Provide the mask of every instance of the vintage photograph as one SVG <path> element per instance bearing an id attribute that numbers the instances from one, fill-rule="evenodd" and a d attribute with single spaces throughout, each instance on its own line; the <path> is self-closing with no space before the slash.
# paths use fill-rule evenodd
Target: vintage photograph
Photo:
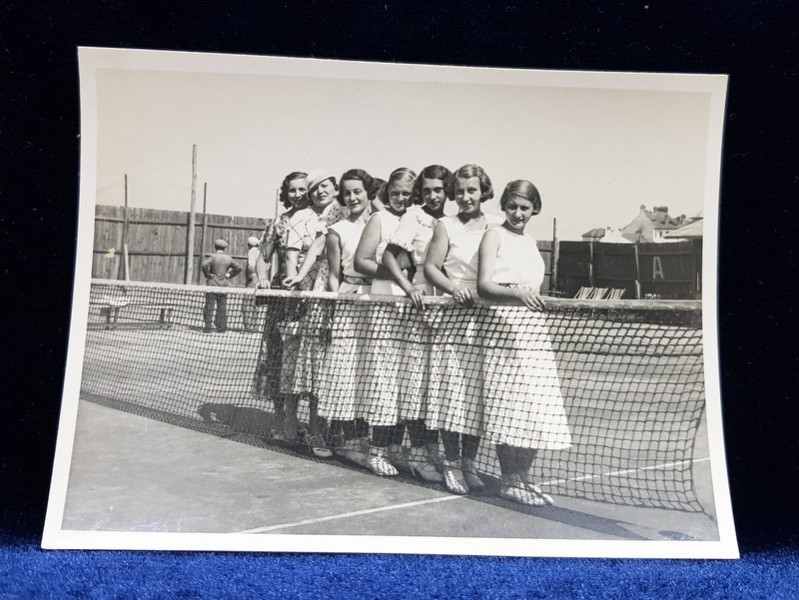
<path id="1" fill-rule="evenodd" d="M 534 71 L 109 49 L 80 48 L 81 194 L 70 348 L 43 547 L 561 556 L 737 558 L 724 455 L 716 335 L 716 265 L 720 162 L 727 79 L 722 75 Z"/>

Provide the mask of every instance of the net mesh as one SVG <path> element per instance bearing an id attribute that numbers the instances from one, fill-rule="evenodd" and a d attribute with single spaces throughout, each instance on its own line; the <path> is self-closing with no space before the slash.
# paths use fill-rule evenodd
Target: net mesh
<path id="1" fill-rule="evenodd" d="M 701 313 L 697 302 L 575 301 L 548 299 L 545 312 L 533 312 L 521 306 L 464 306 L 436 297 L 418 311 L 404 298 L 146 284 L 94 280 L 91 289 L 81 393 L 85 399 L 219 434 L 249 434 L 277 444 L 296 435 L 314 447 L 330 448 L 338 458 L 355 441 L 367 449 L 385 449 L 388 460 L 400 464 L 413 448 L 423 448 L 431 464 L 471 457 L 476 472 L 487 482 L 498 480 L 515 455 L 534 456 L 531 472 L 546 492 L 620 504 L 702 511 L 693 483 L 694 448 L 705 410 Z"/>

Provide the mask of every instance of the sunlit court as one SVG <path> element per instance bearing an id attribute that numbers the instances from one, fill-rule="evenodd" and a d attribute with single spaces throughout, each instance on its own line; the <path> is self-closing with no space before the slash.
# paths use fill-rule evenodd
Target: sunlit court
<path id="1" fill-rule="evenodd" d="M 322 458 L 275 438 L 276 408 L 256 390 L 255 376 L 266 338 L 260 333 L 244 333 L 234 324 L 226 334 L 202 332 L 202 289 L 173 286 L 118 286 L 93 284 L 77 425 L 62 527 L 69 530 L 475 537 L 496 538 L 645 540 L 718 540 L 704 410 L 704 381 L 701 322 L 695 303 L 604 303 L 552 301 L 544 319 L 555 360 L 571 438 L 568 448 L 540 451 L 533 464 L 534 478 L 555 503 L 547 506 L 524 506 L 498 497 L 499 468 L 491 435 L 482 437 L 476 463 L 487 489 L 465 495 L 451 494 L 442 484 L 423 482 L 403 470 L 398 477 L 382 477 L 337 456 Z M 333 294 L 309 295 L 259 292 L 256 308 L 261 332 L 279 303 L 307 306 L 297 323 L 307 323 L 315 313 L 313 336 L 330 353 L 344 335 L 335 325 L 346 314 L 364 315 L 361 329 L 347 332 L 342 344 L 389 344 L 393 341 L 375 332 L 386 331 L 379 302 L 367 300 L 342 302 Z M 437 301 L 420 316 L 400 308 L 397 317 L 425 325 L 405 328 L 423 333 L 403 340 L 433 357 L 464 341 L 447 330 L 449 317 L 464 323 L 464 309 Z M 481 329 L 471 349 L 490 357 L 497 344 L 488 340 L 506 326 L 513 341 L 532 332 L 531 317 L 520 307 L 498 319 L 490 307 L 477 307 L 467 316 Z M 234 316 L 257 295 L 242 290 L 229 292 L 228 309 Z M 309 426 L 308 400 L 299 402 L 301 427 Z M 470 374 L 469 386 L 496 374 Z M 325 326 L 314 310 L 328 305 Z M 392 368 L 402 372 L 401 359 Z"/>

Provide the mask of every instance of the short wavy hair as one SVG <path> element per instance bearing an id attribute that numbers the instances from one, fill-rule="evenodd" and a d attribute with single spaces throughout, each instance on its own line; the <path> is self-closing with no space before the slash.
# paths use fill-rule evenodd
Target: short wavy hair
<path id="1" fill-rule="evenodd" d="M 287 174 L 283 181 L 280 190 L 279 199 L 285 208 L 291 208 L 292 204 L 288 197 L 288 187 L 290 182 L 299 179 L 307 179 L 307 173 L 298 171 Z M 307 190 L 306 195 L 307 197 Z"/>
<path id="2" fill-rule="evenodd" d="M 516 180 L 507 184 L 500 199 L 500 208 L 504 211 L 508 202 L 512 196 L 524 198 L 532 203 L 533 210 L 532 214 L 536 215 L 540 213 L 542 208 L 542 204 L 540 194 L 534 184 L 526 180 Z"/>
<path id="3" fill-rule="evenodd" d="M 373 183 L 368 193 L 369 201 L 373 200 L 379 195 L 380 189 L 386 185 L 386 181 L 384 179 L 373 177 Z"/>
<path id="4" fill-rule="evenodd" d="M 388 190 L 394 182 L 409 182 L 414 184 L 409 204 L 417 204 L 415 193 L 416 188 L 415 183 L 417 179 L 417 176 L 415 172 L 408 168 L 403 167 L 396 169 L 390 174 L 386 184 L 381 187 L 377 196 L 382 203 L 386 206 L 389 206 L 388 195 Z"/>
<path id="5" fill-rule="evenodd" d="M 374 184 L 374 179 L 365 171 L 361 169 L 350 169 L 341 175 L 339 182 L 339 187 L 337 195 L 337 200 L 340 205 L 345 206 L 346 203 L 343 197 L 343 185 L 345 181 L 361 181 L 367 193 L 367 198 Z"/>
<path id="6" fill-rule="evenodd" d="M 455 185 L 458 179 L 468 179 L 476 176 L 480 180 L 481 196 L 481 203 L 494 198 L 494 192 L 491 180 L 483 168 L 474 164 L 468 164 L 461 167 L 452 174 L 445 183 L 445 189 L 448 198 L 455 198 Z"/>
<path id="7" fill-rule="evenodd" d="M 424 204 L 424 199 L 422 191 L 424 179 L 440 179 L 445 186 L 445 194 L 449 199 L 450 197 L 446 192 L 446 183 L 452 174 L 447 168 L 440 165 L 429 165 L 423 169 L 414 184 L 413 199 L 415 204 Z"/>

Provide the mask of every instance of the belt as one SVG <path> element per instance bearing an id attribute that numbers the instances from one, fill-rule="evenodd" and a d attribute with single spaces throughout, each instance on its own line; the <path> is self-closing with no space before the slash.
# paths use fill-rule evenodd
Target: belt
<path id="1" fill-rule="evenodd" d="M 360 277 L 346 275 L 343 277 L 343 281 L 348 284 L 355 285 L 371 285 L 371 279 Z"/>

